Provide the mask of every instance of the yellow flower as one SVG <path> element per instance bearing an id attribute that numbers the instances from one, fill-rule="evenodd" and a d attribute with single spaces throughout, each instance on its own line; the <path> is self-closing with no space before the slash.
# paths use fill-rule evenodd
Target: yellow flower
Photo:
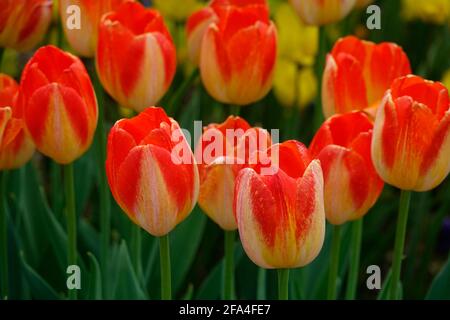
<path id="1" fill-rule="evenodd" d="M 426 22 L 438 24 L 444 24 L 448 22 L 450 18 L 450 0 L 429 0 L 425 1 L 409 0 L 402 0 L 402 13 L 406 20 L 414 20 L 418 19 Z"/>
<path id="2" fill-rule="evenodd" d="M 303 109 L 313 101 L 316 96 L 318 88 L 317 79 L 313 67 L 301 67 L 290 59 L 279 58 L 277 64 L 274 77 L 273 90 L 275 96 L 284 107 L 291 107 L 295 105 L 301 109 Z"/>
<path id="3" fill-rule="evenodd" d="M 153 4 L 156 9 L 160 11 L 165 18 L 178 21 L 183 21 L 187 19 L 187 17 L 195 11 L 202 7 L 202 3 L 197 0 L 184 0 L 181 5 L 179 0 L 153 0 Z"/>
<path id="4" fill-rule="evenodd" d="M 450 90 L 450 69 L 446 69 L 448 70 L 444 73 L 443 79 L 442 77 L 442 82 L 446 87 L 446 88 Z"/>
<path id="5" fill-rule="evenodd" d="M 286 58 L 303 65 L 313 65 L 318 49 L 318 27 L 314 26 L 308 26 L 303 23 L 296 14 L 292 7 L 288 3 L 283 3 L 278 6 L 275 12 L 274 18 L 278 33 L 278 53 L 280 57 Z"/>

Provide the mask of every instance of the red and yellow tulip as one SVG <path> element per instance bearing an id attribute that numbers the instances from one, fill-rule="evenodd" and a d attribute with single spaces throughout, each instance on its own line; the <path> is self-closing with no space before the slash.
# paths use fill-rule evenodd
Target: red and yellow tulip
<path id="1" fill-rule="evenodd" d="M 88 74 L 80 59 L 53 46 L 40 47 L 29 61 L 25 67 L 22 76 L 18 101 L 19 112 L 23 114 L 27 129 L 38 150 L 60 164 L 69 164 L 81 156 L 91 145 L 97 123 L 98 114 L 96 97 Z"/>
<path id="2" fill-rule="evenodd" d="M 354 112 L 331 117 L 323 124 L 316 134 L 309 148 L 312 157 L 320 160 L 322 166 L 324 178 L 324 201 L 326 217 L 329 222 L 336 225 L 361 218 L 376 202 L 383 188 L 383 182 L 376 172 L 372 163 L 371 152 L 371 145 L 373 124 L 363 112 Z"/>
<path id="3" fill-rule="evenodd" d="M 45 34 L 51 21 L 52 15 L 52 0 L 2 0 L 0 7 L 0 47 L 7 47 L 15 49 L 19 51 L 26 51 L 31 49 L 41 41 Z"/>
<path id="4" fill-rule="evenodd" d="M 8 76 L 3 74 L 0 74 L 0 154 L 0 170 L 6 170 L 19 168 L 30 160 L 35 150 L 34 144 L 25 129 L 25 124 L 16 106 L 16 101 L 19 87 L 15 80 Z"/>
<path id="5" fill-rule="evenodd" d="M 98 25 L 103 14 L 116 10 L 121 4 L 127 1 L 135 1 L 133 0 L 60 0 L 59 6 L 61 19 L 67 40 L 74 50 L 79 54 L 86 57 L 91 57 L 95 56 L 98 36 Z M 72 5 L 77 5 L 80 9 L 80 29 L 74 28 L 70 28 L 68 23 L 70 16 L 74 12 L 66 10 Z"/>
<path id="6" fill-rule="evenodd" d="M 163 236 L 167 234 L 189 215 L 197 201 L 199 185 L 198 169 L 192 152 L 177 122 L 167 116 L 162 108 L 150 107 L 132 119 L 123 119 L 117 122 L 111 130 L 108 141 L 106 168 L 110 188 L 116 201 L 132 221 L 154 236 Z M 179 154 L 183 152 L 183 159 Z"/>
<path id="7" fill-rule="evenodd" d="M 266 150 L 271 144 L 271 140 L 270 136 L 266 130 L 259 128 L 252 128 L 243 118 L 230 116 L 226 121 L 220 124 L 212 124 L 206 127 L 196 150 L 196 159 L 199 164 L 200 184 L 200 190 L 198 202 L 203 211 L 216 223 L 223 229 L 229 231 L 237 229 L 237 225 L 233 212 L 233 204 L 235 180 L 240 170 L 249 165 L 250 153 L 260 150 Z M 217 150 L 211 147 L 216 141 L 221 141 L 220 145 L 221 149 Z"/>
<path id="8" fill-rule="evenodd" d="M 274 144 L 268 152 L 272 158 L 276 159 L 277 167 L 274 167 L 273 174 L 261 175 L 261 166 L 257 165 L 240 171 L 236 181 L 234 207 L 240 236 L 244 249 L 251 260 L 256 264 L 264 268 L 296 268 L 310 263 L 319 253 L 323 244 L 325 232 L 325 215 L 323 203 L 323 179 L 320 161 L 312 160 L 306 147 L 297 141 L 288 141 L 281 144 Z"/>
<path id="9" fill-rule="evenodd" d="M 306 24 L 315 25 L 322 25 L 336 22 L 348 15 L 355 5 L 356 0 L 290 0 L 291 5 L 293 6 L 300 17 Z"/>
<path id="10" fill-rule="evenodd" d="M 97 53 L 97 69 L 101 82 L 108 93 L 124 107 L 132 109 L 139 112 L 159 101 L 168 89 L 173 79 L 176 68 L 176 58 L 175 47 L 161 15 L 153 9 L 147 9 L 137 2 L 125 2 L 116 11 L 104 15 L 100 23 Z"/>
<path id="11" fill-rule="evenodd" d="M 269 18 L 269 10 L 265 1 L 247 1 L 228 0 L 224 1 L 215 1 L 207 8 L 193 15 L 188 23 L 188 40 L 191 56 L 194 62 L 199 61 L 200 70 L 203 83 L 210 95 L 220 102 L 237 105 L 245 105 L 257 101 L 266 95 L 271 88 L 276 58 L 276 49 L 277 43 L 276 28 Z"/>
<path id="12" fill-rule="evenodd" d="M 334 114 L 366 109 L 370 113 L 375 113 L 375 109 L 379 104 L 384 94 L 394 79 L 411 73 L 409 61 L 402 48 L 395 44 L 386 42 L 378 44 L 361 40 L 353 36 L 348 36 L 337 41 L 327 58 L 322 81 L 322 104 L 325 117 L 329 117 Z"/>
<path id="13" fill-rule="evenodd" d="M 410 75 L 395 80 L 386 94 L 378 110 L 374 126 L 372 145 L 372 157 L 375 168 L 384 181 L 403 190 L 426 191 L 432 189 L 441 183 L 449 173 L 450 169 L 450 106 L 448 90 L 440 83 L 425 80 L 417 76 Z"/>

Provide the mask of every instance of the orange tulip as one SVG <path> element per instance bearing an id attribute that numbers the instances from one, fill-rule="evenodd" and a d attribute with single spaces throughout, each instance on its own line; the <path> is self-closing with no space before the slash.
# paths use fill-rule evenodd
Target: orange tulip
<path id="1" fill-rule="evenodd" d="M 8 76 L 0 73 L 0 112 L 3 116 L 0 116 L 0 170 L 6 170 L 19 168 L 30 160 L 35 150 L 34 144 L 25 129 L 25 124 L 16 106 L 16 100 L 19 89 L 19 87 L 15 80 Z"/>
<path id="2" fill-rule="evenodd" d="M 309 148 L 312 157 L 320 160 L 324 176 L 324 201 L 326 217 L 329 222 L 336 225 L 361 218 L 374 205 L 380 194 L 384 185 L 373 166 L 371 156 L 371 144 L 373 124 L 365 114 L 360 112 L 332 116 L 323 124 L 316 134 Z"/>
<path id="3" fill-rule="evenodd" d="M 186 25 L 187 41 L 189 57 L 195 65 L 199 65 L 200 56 L 200 52 L 202 40 L 205 33 L 210 24 L 219 20 L 219 16 L 223 16 L 226 12 L 226 7 L 231 6 L 236 6 L 244 8 L 257 8 L 262 7 L 258 10 L 267 10 L 267 5 L 266 0 L 249 0 L 245 1 L 239 0 L 213 0 L 209 5 L 204 8 L 193 13 L 189 18 Z"/>
<path id="4" fill-rule="evenodd" d="M 97 53 L 97 70 L 101 81 L 107 92 L 123 106 L 139 112 L 159 101 L 168 89 L 173 79 L 176 68 L 176 57 L 174 44 L 161 15 L 155 10 L 147 9 L 137 2 L 126 2 L 119 7 L 116 12 L 112 12 L 104 15 L 100 23 Z"/>
<path id="5" fill-rule="evenodd" d="M 196 151 L 196 159 L 199 164 L 200 184 L 200 190 L 198 202 L 203 211 L 216 223 L 223 229 L 229 231 L 237 229 L 237 225 L 233 212 L 233 203 L 235 180 L 237 175 L 241 169 L 249 165 L 251 161 L 250 156 L 254 151 L 267 149 L 271 144 L 271 138 L 266 130 L 259 128 L 252 128 L 243 118 L 230 116 L 226 121 L 220 124 L 212 124 L 205 128 Z M 221 146 L 220 151 L 211 146 L 218 141 L 222 142 L 214 147 Z M 208 151 L 212 151 L 210 155 Z"/>
<path id="6" fill-rule="evenodd" d="M 192 152 L 177 122 L 166 115 L 163 109 L 151 107 L 132 119 L 123 119 L 117 122 L 111 130 L 108 141 L 106 168 L 110 188 L 116 201 L 131 220 L 151 234 L 159 237 L 168 234 L 175 226 L 186 218 L 192 210 L 197 200 L 199 185 L 198 169 Z M 182 160 L 177 151 L 179 146 L 184 151 Z"/>
<path id="7" fill-rule="evenodd" d="M 333 23 L 339 21 L 349 14 L 353 7 L 355 6 L 356 0 L 290 0 L 290 2 L 304 23 L 312 25 L 321 25 Z"/>
<path id="8" fill-rule="evenodd" d="M 69 164 L 78 158 L 88 149 L 91 144 L 96 127 L 98 114 L 96 98 L 91 81 L 83 64 L 78 58 L 53 46 L 46 46 L 40 48 L 28 62 L 23 72 L 18 100 L 19 109 L 23 114 L 27 129 L 38 150 L 60 164 Z"/>
<path id="9" fill-rule="evenodd" d="M 188 29 L 191 55 L 196 59 L 199 44 L 201 39 L 201 45 L 199 63 L 202 80 L 206 89 L 212 97 L 221 102 L 238 105 L 244 105 L 252 103 L 264 97 L 271 88 L 276 56 L 277 37 L 275 25 L 270 21 L 268 8 L 264 1 L 254 1 L 246 2 L 234 0 L 228 1 L 217 1 L 208 9 L 191 19 Z M 246 3 L 256 3 L 251 5 L 243 5 Z"/>
<path id="10" fill-rule="evenodd" d="M 329 117 L 334 114 L 366 109 L 370 113 L 374 113 L 375 109 L 379 104 L 385 92 L 395 78 L 411 73 L 409 61 L 402 48 L 393 43 L 386 43 L 375 44 L 371 42 L 360 40 L 353 36 L 348 36 L 337 41 L 332 51 L 327 57 L 322 82 L 322 104 L 325 117 Z"/>
<path id="11" fill-rule="evenodd" d="M 261 166 L 255 166 L 241 170 L 236 181 L 234 203 L 235 212 L 241 241 L 248 256 L 254 263 L 264 268 L 296 268 L 310 263 L 319 253 L 323 245 L 325 230 L 325 216 L 323 202 L 323 184 L 322 169 L 318 160 L 312 160 L 306 147 L 297 141 L 288 141 L 281 144 L 275 144 L 269 150 L 271 157 L 278 158 L 278 171 L 274 166 L 274 173 L 270 175 L 261 175 Z"/>
<path id="12" fill-rule="evenodd" d="M 435 187 L 443 181 L 450 171 L 450 106 L 448 90 L 440 83 L 425 80 L 417 76 L 410 75 L 395 80 L 386 94 L 378 110 L 375 122 L 372 143 L 372 157 L 375 168 L 384 181 L 403 190 L 426 191 Z"/>
<path id="13" fill-rule="evenodd" d="M 68 41 L 77 53 L 86 57 L 91 57 L 95 56 L 95 51 L 97 46 L 98 32 L 98 25 L 103 14 L 116 10 L 123 2 L 135 0 L 60 0 L 60 5 L 59 7 L 62 24 Z M 77 5 L 80 9 L 80 29 L 69 27 L 69 23 L 71 17 L 74 13 L 68 9 L 72 5 Z"/>
<path id="14" fill-rule="evenodd" d="M 2 0 L 0 7 L 0 47 L 9 47 L 21 51 L 26 51 L 31 49 L 41 41 L 45 34 L 51 21 L 52 11 L 52 0 Z"/>

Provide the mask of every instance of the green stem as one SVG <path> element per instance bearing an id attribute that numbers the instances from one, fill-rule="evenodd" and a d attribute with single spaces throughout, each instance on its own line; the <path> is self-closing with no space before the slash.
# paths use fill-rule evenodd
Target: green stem
<path id="1" fill-rule="evenodd" d="M 395 241 L 394 254 L 392 268 L 392 274 L 390 290 L 390 299 L 394 300 L 398 299 L 398 291 L 400 279 L 401 267 L 403 256 L 408 216 L 411 195 L 411 191 L 401 190 L 399 212 L 398 216 L 396 234 Z"/>
<path id="2" fill-rule="evenodd" d="M 143 273 L 142 268 L 142 262 L 141 258 L 142 250 L 142 241 L 141 230 L 139 226 L 133 224 L 132 227 L 132 240 L 131 238 L 132 246 L 132 255 L 134 268 L 139 280 L 142 280 Z"/>
<path id="3" fill-rule="evenodd" d="M 106 136 L 104 126 L 104 99 L 105 95 L 94 66 L 92 73 L 93 81 L 98 103 L 98 123 L 95 135 L 97 150 L 98 171 L 100 176 L 99 183 L 100 205 L 100 230 L 101 236 L 100 259 L 100 264 L 104 275 L 107 275 L 107 270 L 109 254 L 109 249 L 111 229 L 111 219 L 110 196 L 105 168 L 106 154 Z M 104 290 L 108 291 L 106 278 L 104 278 Z"/>
<path id="4" fill-rule="evenodd" d="M 241 107 L 242 106 L 236 105 L 230 105 L 230 114 L 234 116 L 238 116 L 240 115 Z"/>
<path id="5" fill-rule="evenodd" d="M 351 245 L 352 243 L 350 266 L 349 276 L 346 294 L 346 300 L 354 300 L 356 296 L 357 287 L 357 283 L 360 265 L 360 258 L 362 237 L 363 225 L 363 218 L 360 218 L 352 223 L 352 236 Z"/>
<path id="6" fill-rule="evenodd" d="M 74 179 L 73 168 L 73 164 L 69 164 L 64 166 L 64 176 L 65 194 L 67 222 L 68 246 L 68 265 L 77 265 L 77 240 L 76 236 L 77 230 L 77 221 L 75 205 Z M 76 289 L 71 289 L 73 290 L 69 290 L 69 299 L 73 300 L 77 298 L 77 293 Z"/>
<path id="7" fill-rule="evenodd" d="M 324 26 L 319 28 L 319 47 L 318 54 L 316 59 L 315 70 L 318 83 L 318 90 L 315 103 L 314 115 L 313 124 L 315 129 L 318 129 L 324 120 L 322 108 L 321 94 L 322 88 L 322 79 L 323 71 L 325 64 L 326 54 L 327 50 L 326 37 L 326 31 Z"/>
<path id="8" fill-rule="evenodd" d="M 328 287 L 327 300 L 335 300 L 337 296 L 337 284 L 339 264 L 340 247 L 341 235 L 341 227 L 337 225 L 334 225 L 333 228 L 332 240 L 331 255 L 331 261 L 328 282 Z"/>
<path id="9" fill-rule="evenodd" d="M 6 192 L 7 186 L 7 180 L 8 172 L 4 171 L 0 173 L 0 238 L 0 260 L 1 286 L 0 299 L 8 299 L 8 250 L 7 252 L 8 247 L 7 243 L 8 239 L 7 234 L 7 202 Z"/>
<path id="10" fill-rule="evenodd" d="M 223 297 L 224 300 L 229 300 L 233 299 L 234 283 L 234 261 L 233 263 L 234 253 L 235 231 L 224 231 L 224 243 L 225 259 L 224 274 Z"/>
<path id="11" fill-rule="evenodd" d="M 281 300 L 288 300 L 289 288 L 289 269 L 278 269 L 278 299 Z"/>
<path id="12" fill-rule="evenodd" d="M 160 244 L 160 256 L 161 278 L 161 300 L 172 300 L 171 285 L 171 270 L 170 251 L 169 234 L 166 235 L 159 238 Z"/>
<path id="13" fill-rule="evenodd" d="M 266 300 L 266 276 L 267 270 L 263 268 L 259 268 L 258 272 L 257 285 L 257 300 Z"/>
<path id="14" fill-rule="evenodd" d="M 170 100 L 168 104 L 167 111 L 168 114 L 172 116 L 173 115 L 174 117 L 179 108 L 181 99 L 185 96 L 187 91 L 194 81 L 198 78 L 199 74 L 199 69 L 195 68 L 189 76 L 189 77 L 185 79 L 181 85 L 175 92 L 173 96 Z"/>

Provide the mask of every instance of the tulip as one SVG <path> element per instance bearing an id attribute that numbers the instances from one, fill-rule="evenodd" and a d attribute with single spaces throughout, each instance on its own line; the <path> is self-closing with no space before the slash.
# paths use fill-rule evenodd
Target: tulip
<path id="1" fill-rule="evenodd" d="M 214 8 L 217 18 L 210 12 L 205 12 L 203 22 L 201 17 L 197 17 L 197 27 L 188 26 L 188 32 L 191 36 L 189 42 L 194 43 L 201 38 L 201 45 L 199 63 L 201 76 L 204 86 L 211 96 L 223 103 L 238 105 L 244 105 L 252 103 L 264 97 L 271 88 L 276 56 L 276 50 L 277 38 L 275 25 L 270 21 L 268 8 L 264 1 L 256 1 L 265 4 L 241 5 L 242 1 L 228 1 L 222 1 Z M 203 36 L 200 35 L 203 27 L 207 27 Z M 195 40 L 191 37 L 200 37 Z"/>
<path id="2" fill-rule="evenodd" d="M 187 42 L 189 54 L 189 57 L 195 65 L 199 65 L 201 46 L 204 34 L 211 23 L 219 21 L 219 17 L 226 15 L 226 8 L 231 6 L 245 8 L 261 8 L 261 10 L 267 10 L 267 5 L 266 0 L 249 0 L 245 1 L 233 0 L 212 0 L 209 5 L 191 14 L 188 19 L 186 24 Z"/>
<path id="3" fill-rule="evenodd" d="M 18 110 L 23 113 L 26 128 L 38 150 L 58 163 L 63 165 L 68 239 L 67 243 L 68 265 L 77 265 L 77 223 L 75 201 L 73 162 L 84 154 L 91 145 L 96 128 L 98 115 L 97 102 L 92 83 L 84 66 L 80 59 L 53 46 L 47 46 L 39 48 L 26 65 L 22 74 L 18 99 Z M 69 289 L 69 299 L 76 299 L 77 293 L 76 289 Z"/>
<path id="4" fill-rule="evenodd" d="M 45 34 L 51 21 L 52 13 L 52 0 L 2 0 L 0 7 L 0 47 L 8 47 L 20 51 L 27 51 L 33 48 L 41 41 Z"/>
<path id="5" fill-rule="evenodd" d="M 441 83 L 428 81 L 416 76 L 407 76 L 395 80 L 385 96 L 378 110 L 374 128 L 372 143 L 372 158 L 377 171 L 384 181 L 403 190 L 426 191 L 433 189 L 443 181 L 450 171 L 450 110 L 448 90 Z"/>
<path id="6" fill-rule="evenodd" d="M 373 124 L 363 112 L 354 112 L 331 117 L 324 123 L 316 134 L 309 148 L 312 157 L 321 161 L 324 177 L 324 187 L 325 211 L 327 219 L 331 224 L 338 225 L 351 221 L 359 219 L 367 213 L 377 200 L 383 188 L 383 182 L 376 172 L 371 160 L 371 144 Z"/>
<path id="7" fill-rule="evenodd" d="M 234 203 L 234 208 L 240 236 L 243 247 L 250 259 L 256 264 L 264 268 L 276 268 L 283 269 L 300 267 L 308 264 L 318 255 L 323 245 L 325 230 L 325 215 L 323 201 L 323 180 L 322 171 L 319 160 L 312 160 L 306 147 L 297 141 L 288 141 L 283 143 L 273 145 L 268 151 L 272 160 L 273 173 L 262 175 L 262 166 L 258 165 L 241 170 L 236 180 Z M 285 272 L 280 272 L 280 298 L 287 298 L 286 277 Z"/>
<path id="8" fill-rule="evenodd" d="M 290 0 L 291 5 L 293 6 L 297 13 L 305 23 L 313 25 L 323 25 L 336 22 L 342 19 L 350 13 L 356 2 L 356 0 Z"/>
<path id="9" fill-rule="evenodd" d="M 345 113 L 356 110 L 365 110 L 372 114 L 381 101 L 385 92 L 395 78 L 411 73 L 409 61 L 402 48 L 393 43 L 386 43 L 375 44 L 371 42 L 361 40 L 352 36 L 348 36 L 337 41 L 331 53 L 327 55 L 325 68 L 322 81 L 322 99 L 323 113 L 327 118 L 337 113 Z"/>
<path id="10" fill-rule="evenodd" d="M 152 9 L 147 9 L 137 2 L 125 2 L 116 11 L 104 15 L 100 23 L 97 53 L 97 72 L 106 91 L 124 107 L 140 112 L 145 108 L 154 104 L 160 100 L 169 87 L 174 77 L 176 66 L 176 57 L 174 44 L 161 16 L 158 12 Z"/>
<path id="11" fill-rule="evenodd" d="M 371 156 L 371 144 L 373 123 L 364 112 L 354 112 L 345 114 L 335 115 L 328 119 L 317 132 L 309 148 L 312 157 L 321 161 L 324 177 L 324 203 L 327 220 L 333 225 L 333 233 L 330 272 L 328 290 L 328 299 L 336 299 L 336 279 L 338 271 L 340 243 L 340 225 L 348 221 L 356 220 L 352 225 L 353 240 L 351 242 L 351 251 L 352 263 L 350 267 L 350 275 L 348 287 L 348 296 L 353 299 L 359 268 L 359 260 L 361 244 L 362 224 L 362 218 L 376 202 L 382 190 L 384 184 L 373 167 Z"/>
<path id="12" fill-rule="evenodd" d="M 141 227 L 154 236 L 160 237 L 161 245 L 161 253 L 165 257 L 161 259 L 162 283 L 162 296 L 166 299 L 170 298 L 170 265 L 167 234 L 187 217 L 194 207 L 198 197 L 199 183 L 198 169 L 192 152 L 177 122 L 166 115 L 163 109 L 151 107 L 132 119 L 123 119 L 117 122 L 111 130 L 108 139 L 106 170 L 111 191 L 118 204 L 133 222 Z M 183 158 L 178 154 L 179 147 L 183 152 Z"/>
<path id="13" fill-rule="evenodd" d="M 408 215 L 411 190 L 418 191 L 426 191 L 434 188 L 440 184 L 448 174 L 450 170 L 450 100 L 448 91 L 441 83 L 425 80 L 417 76 L 410 75 L 396 79 L 386 93 L 377 112 L 372 139 L 372 159 L 376 170 L 384 181 L 401 189 L 401 194 L 393 261 L 390 298 L 397 299 L 398 285 L 401 267 Z"/>
<path id="14" fill-rule="evenodd" d="M 267 148 L 271 145 L 271 140 L 267 131 L 259 128 L 252 128 L 243 118 L 230 116 L 226 121 L 220 124 L 212 124 L 206 127 L 196 150 L 196 158 L 199 165 L 200 183 L 199 204 L 203 211 L 216 223 L 223 229 L 229 231 L 236 230 L 237 226 L 233 211 L 233 199 L 235 179 L 239 171 L 248 165 L 251 160 L 248 156 L 255 151 Z M 217 140 L 223 142 L 221 150 L 211 148 Z M 212 151 L 210 156 L 207 151 Z"/>
<path id="15" fill-rule="evenodd" d="M 178 164 L 170 159 L 175 156 L 173 138 L 177 134 L 181 134 L 181 130 L 177 122 L 166 115 L 163 109 L 151 107 L 133 119 L 124 119 L 117 122 L 111 130 L 108 140 L 106 169 L 109 183 L 114 198 L 132 221 L 154 236 L 159 237 L 167 234 L 179 223 L 185 219 L 193 208 L 197 200 L 199 184 L 198 170 L 194 159 L 188 164 Z M 187 146 L 187 142 L 183 136 L 181 142 Z"/>
<path id="16" fill-rule="evenodd" d="M 35 150 L 33 142 L 25 129 L 25 124 L 16 107 L 16 100 L 19 89 L 19 87 L 15 80 L 8 76 L 0 73 L 0 109 L 5 117 L 2 117 L 0 127 L 0 170 L 6 170 L 19 168 L 30 160 Z"/>
<path id="17" fill-rule="evenodd" d="M 59 9 L 63 28 L 68 42 L 77 53 L 85 57 L 94 57 L 98 38 L 98 26 L 101 18 L 104 14 L 115 10 L 123 3 L 127 1 L 135 1 L 133 0 L 61 0 Z M 67 9 L 72 5 L 77 5 L 80 9 L 80 28 L 74 28 L 69 24 L 73 12 Z"/>
<path id="18" fill-rule="evenodd" d="M 76 57 L 53 46 L 46 46 L 40 48 L 25 66 L 21 80 L 18 104 L 22 111 L 27 129 L 38 150 L 60 164 L 67 164 L 71 163 L 84 154 L 91 144 L 97 123 L 97 103 L 91 81 L 82 62 Z"/>
<path id="19" fill-rule="evenodd" d="M 254 160 L 250 157 L 254 152 L 266 150 L 271 144 L 271 139 L 267 131 L 260 128 L 253 128 L 242 118 L 230 116 L 226 121 L 220 124 L 212 124 L 206 127 L 196 150 L 196 158 L 199 165 L 200 182 L 199 205 L 206 214 L 225 231 L 225 273 L 223 298 L 228 300 L 232 298 L 233 279 L 234 231 L 238 227 L 233 212 L 233 206 L 235 179 L 240 170 L 248 166 Z"/>

